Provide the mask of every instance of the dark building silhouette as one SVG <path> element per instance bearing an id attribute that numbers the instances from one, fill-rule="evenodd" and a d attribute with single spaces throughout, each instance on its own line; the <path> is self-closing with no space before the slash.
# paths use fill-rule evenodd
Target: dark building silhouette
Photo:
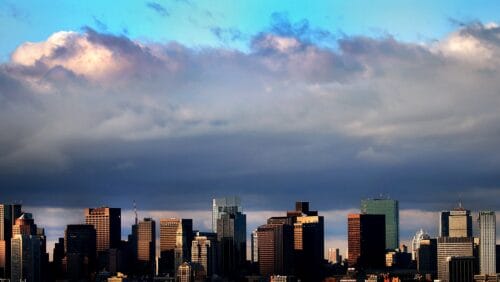
<path id="1" fill-rule="evenodd" d="M 417 252 L 416 258 L 417 262 L 417 269 L 419 273 L 423 275 L 427 275 L 432 277 L 436 277 L 437 273 L 437 239 L 422 239 L 420 242 L 420 246 Z"/>
<path id="2" fill-rule="evenodd" d="M 55 243 L 53 251 L 52 264 L 51 270 L 52 272 L 51 278 L 54 280 L 62 280 L 65 276 L 65 272 L 63 268 L 63 261 L 65 254 L 65 249 L 64 238 L 59 238 L 57 242 Z"/>
<path id="3" fill-rule="evenodd" d="M 219 266 L 218 268 L 221 275 L 225 277 L 235 278 L 238 269 L 244 265 L 246 261 L 246 215 L 240 212 L 236 212 L 232 213 L 222 212 L 219 219 L 217 219 L 217 235 L 219 246 Z"/>
<path id="4" fill-rule="evenodd" d="M 348 259 L 349 267 L 354 267 L 358 269 L 379 269 L 384 267 L 385 263 L 385 215 L 361 214 L 348 214 Z"/>
<path id="5" fill-rule="evenodd" d="M 474 271 L 475 257 L 447 257 L 447 268 L 448 276 L 446 281 L 453 282 L 474 282 Z"/>
<path id="6" fill-rule="evenodd" d="M 272 275 L 288 275 L 292 273 L 294 245 L 293 244 L 293 229 L 292 225 L 284 223 L 278 223 L 274 224 L 268 224 L 258 227 L 257 231 L 258 245 L 259 245 L 258 252 L 259 270 L 261 275 L 268 277 Z"/>
<path id="7" fill-rule="evenodd" d="M 11 249 L 12 227 L 15 223 L 16 219 L 21 216 L 21 204 L 0 204 L 0 278 L 10 278 L 10 273 Z"/>
<path id="8" fill-rule="evenodd" d="M 66 229 L 64 242 L 65 246 L 66 268 L 66 277 L 72 281 L 87 280 L 91 278 L 93 273 L 96 271 L 96 231 L 92 225 L 88 224 L 75 224 L 73 225 L 68 225 Z"/>

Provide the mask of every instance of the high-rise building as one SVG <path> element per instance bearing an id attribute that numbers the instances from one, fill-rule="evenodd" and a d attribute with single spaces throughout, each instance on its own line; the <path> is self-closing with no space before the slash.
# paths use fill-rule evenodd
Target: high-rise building
<path id="1" fill-rule="evenodd" d="M 192 219 L 185 219 L 172 218 L 168 219 L 160 219 L 160 253 L 159 270 L 160 274 L 166 274 L 175 275 L 177 268 L 184 262 L 189 262 L 191 258 L 191 246 L 193 238 L 193 223 Z"/>
<path id="2" fill-rule="evenodd" d="M 471 256 L 472 257 L 454 256 L 450 256 L 452 257 L 447 257 L 446 262 L 447 274 L 446 281 L 453 282 L 474 282 L 474 264 L 475 258 Z"/>
<path id="3" fill-rule="evenodd" d="M 11 281 L 17 281 L 36 282 L 41 281 L 40 252 L 40 241 L 37 235 L 33 235 L 15 234 L 11 240 Z"/>
<path id="4" fill-rule="evenodd" d="M 460 202 L 458 207 L 450 211 L 442 211 L 440 214 L 440 237 L 472 237 L 472 217 L 470 211 L 464 208 Z"/>
<path id="5" fill-rule="evenodd" d="M 119 208 L 99 207 L 101 208 L 87 208 L 84 213 L 85 217 L 85 223 L 88 224 L 93 225 L 96 232 L 96 246 L 97 252 L 101 252 L 106 251 L 111 248 L 118 248 L 120 244 L 121 238 L 121 209 Z"/>
<path id="6" fill-rule="evenodd" d="M 348 259 L 349 267 L 354 267 L 358 269 L 374 269 L 383 268 L 385 264 L 385 215 L 367 214 L 348 214 Z"/>
<path id="7" fill-rule="evenodd" d="M 474 241 L 472 237 L 440 237 L 437 241 L 437 266 L 438 274 L 437 272 L 438 279 L 444 282 L 454 282 L 448 280 L 449 276 L 448 267 L 448 257 L 473 257 L 473 253 Z"/>
<path id="8" fill-rule="evenodd" d="M 234 214 L 238 212 L 242 213 L 241 201 L 239 197 L 234 196 L 232 197 L 217 198 L 212 200 L 212 231 L 217 234 L 217 220 L 221 218 L 221 214 L 227 213 L 228 214 Z"/>
<path id="9" fill-rule="evenodd" d="M 66 258 L 66 268 L 67 278 L 73 281 L 88 280 L 96 270 L 96 232 L 93 225 L 85 224 L 75 224 L 66 226 L 64 242 Z"/>
<path id="10" fill-rule="evenodd" d="M 337 248 L 329 248 L 328 251 L 328 260 L 329 262 L 334 264 L 343 262 L 340 254 L 340 250 Z"/>
<path id="11" fill-rule="evenodd" d="M 156 245 L 156 225 L 154 220 L 150 218 L 144 218 L 144 220 L 138 223 L 137 232 L 137 258 L 138 264 L 142 267 L 141 272 L 144 274 L 154 275 L 155 271 Z"/>
<path id="12" fill-rule="evenodd" d="M 422 229 L 420 229 L 414 236 L 412 239 L 412 259 L 415 260 L 416 260 L 417 256 L 417 252 L 420 247 L 420 244 L 422 240 L 426 240 L 430 239 L 430 236 Z"/>
<path id="13" fill-rule="evenodd" d="M 487 275 L 496 274 L 497 270 L 496 269 L 496 219 L 495 212 L 491 211 L 483 211 L 479 213 L 480 239 L 480 249 L 479 253 L 480 257 L 480 274 Z"/>
<path id="14" fill-rule="evenodd" d="M 216 245 L 216 234 L 214 233 L 209 234 L 197 232 L 197 233 L 192 242 L 191 257 L 191 262 L 194 273 L 195 281 L 204 281 L 208 278 L 212 277 L 212 275 L 216 273 Z"/>
<path id="15" fill-rule="evenodd" d="M 385 248 L 393 250 L 399 248 L 399 205 L 397 200 L 389 199 L 367 199 L 361 201 L 361 213 L 366 214 L 380 214 L 385 215 L 385 223 L 386 243 Z"/>
<path id="16" fill-rule="evenodd" d="M 178 267 L 177 272 L 177 282 L 193 282 L 194 280 L 194 278 L 192 266 L 189 262 L 184 262 Z"/>
<path id="17" fill-rule="evenodd" d="M 442 211 L 440 212 L 439 223 L 439 237 L 449 237 L 449 220 L 450 212 L 448 211 Z"/>
<path id="18" fill-rule="evenodd" d="M 260 274 L 264 276 L 279 275 L 284 275 L 291 274 L 291 268 L 293 264 L 293 255 L 294 251 L 293 244 L 293 229 L 292 225 L 286 224 L 267 224 L 260 226 L 257 230 L 257 234 L 259 247 L 258 252 L 259 268 Z"/>
<path id="19" fill-rule="evenodd" d="M 12 235 L 12 225 L 14 225 L 16 220 L 21 214 L 21 205 L 17 204 L 0 204 L 0 278 L 10 278 L 10 247 Z"/>
<path id="20" fill-rule="evenodd" d="M 309 209 L 309 202 L 295 202 L 295 211 L 287 211 L 287 217 L 279 220 L 285 220 L 293 225 L 294 231 L 294 267 L 296 271 L 296 275 L 301 279 L 305 281 L 318 280 L 322 278 L 318 276 L 321 274 L 320 268 L 324 261 L 324 220 L 323 216 L 319 216 L 318 211 L 313 211 Z M 268 224 L 271 223 L 268 219 Z"/>
<path id="21" fill-rule="evenodd" d="M 256 229 L 252 231 L 251 238 L 251 262 L 256 263 L 258 262 L 258 236 L 257 229 Z"/>
<path id="22" fill-rule="evenodd" d="M 246 215 L 238 211 L 239 212 L 232 213 L 232 211 L 220 213 L 217 222 L 217 235 L 219 246 L 219 268 L 221 276 L 234 278 L 238 268 L 246 262 Z"/>
<path id="23" fill-rule="evenodd" d="M 12 227 L 12 233 L 13 237 L 16 235 L 37 235 L 37 227 L 34 221 L 33 217 L 31 213 L 23 213 L 22 215 L 15 220 L 15 224 Z"/>
<path id="24" fill-rule="evenodd" d="M 426 280 L 430 280 L 437 275 L 437 239 L 428 239 L 421 239 L 416 253 L 417 269 L 420 274 L 431 276 Z"/>

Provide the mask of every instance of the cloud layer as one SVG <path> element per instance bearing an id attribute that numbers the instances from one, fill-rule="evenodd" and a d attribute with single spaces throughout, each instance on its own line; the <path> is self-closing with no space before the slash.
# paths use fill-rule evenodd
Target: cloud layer
<path id="1" fill-rule="evenodd" d="M 151 209 L 202 209 L 213 195 L 240 194 L 250 208 L 265 209 L 272 205 L 282 209 L 297 199 L 311 200 L 319 209 L 351 208 L 358 205 L 359 199 L 387 193 L 407 207 L 437 210 L 447 208 L 460 197 L 472 208 L 498 209 L 496 198 L 500 192 L 500 155 L 498 149 L 500 142 L 500 28 L 495 24 L 472 23 L 433 43 L 419 44 L 400 42 L 391 37 L 341 36 L 330 48 L 331 35 L 302 24 L 289 24 L 282 23 L 253 36 L 247 52 L 222 48 L 189 48 L 175 42 L 164 43 L 142 42 L 85 28 L 82 32 L 57 31 L 45 41 L 20 45 L 12 54 L 10 62 L 0 65 L 0 183 L 5 200 L 23 199 L 32 205 L 80 206 L 101 204 L 126 205 L 135 199 Z"/>

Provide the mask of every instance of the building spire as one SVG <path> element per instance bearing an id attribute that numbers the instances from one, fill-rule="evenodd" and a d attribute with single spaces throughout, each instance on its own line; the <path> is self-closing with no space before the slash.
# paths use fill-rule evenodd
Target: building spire
<path id="1" fill-rule="evenodd" d="M 135 216 L 135 223 L 137 226 L 138 222 L 138 216 L 136 202 L 134 199 L 133 203 L 133 207 Z"/>

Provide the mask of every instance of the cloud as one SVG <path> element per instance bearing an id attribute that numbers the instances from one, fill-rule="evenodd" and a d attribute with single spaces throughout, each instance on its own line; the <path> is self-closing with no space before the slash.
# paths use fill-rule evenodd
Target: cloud
<path id="1" fill-rule="evenodd" d="M 234 41 L 242 40 L 245 39 L 245 35 L 239 30 L 235 28 L 234 28 L 213 27 L 209 29 L 214 35 L 217 39 L 224 43 L 228 43 Z"/>
<path id="2" fill-rule="evenodd" d="M 146 5 L 148 8 L 154 11 L 160 15 L 160 16 L 165 17 L 169 16 L 170 15 L 167 9 L 162 5 L 156 2 L 147 2 Z"/>
<path id="3" fill-rule="evenodd" d="M 499 30 L 495 24 L 464 26 L 436 43 L 425 45 L 401 42 L 390 36 L 378 38 L 344 35 L 332 44 L 322 43 L 317 31 L 306 22 L 292 23 L 282 19 L 250 38 L 248 52 L 224 48 L 191 48 L 175 42 L 145 42 L 85 28 L 80 31 L 60 31 L 41 42 L 25 42 L 14 51 L 10 61 L 0 66 L 0 154 L 0 186 L 8 187 L 4 199 L 35 199 L 33 205 L 83 206 L 94 205 L 96 200 L 117 205 L 129 203 L 131 198 L 148 203 L 148 209 L 157 210 L 164 205 L 184 210 L 189 198 L 190 209 L 199 208 L 214 195 L 240 194 L 252 209 L 284 208 L 296 198 L 307 198 L 321 209 L 348 209 L 358 205 L 359 198 L 388 193 L 404 202 L 409 209 L 439 210 L 459 194 L 466 195 L 472 209 L 483 206 L 498 209 L 494 200 L 500 183 L 499 124 L 498 70 Z M 474 44 L 450 50 L 450 38 L 471 40 Z M 489 60 L 468 53 L 491 54 Z"/>

